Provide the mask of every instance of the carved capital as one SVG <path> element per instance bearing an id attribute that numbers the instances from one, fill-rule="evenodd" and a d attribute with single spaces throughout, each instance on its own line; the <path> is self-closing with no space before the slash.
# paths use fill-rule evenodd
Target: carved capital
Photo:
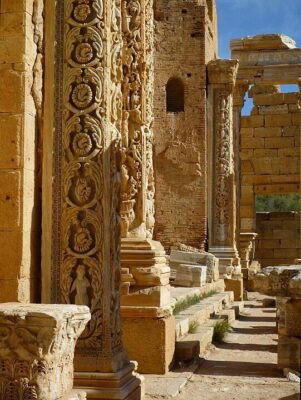
<path id="1" fill-rule="evenodd" d="M 218 59 L 209 62 L 207 67 L 208 75 L 208 79 L 210 84 L 226 84 L 235 85 L 237 73 L 238 72 L 239 60 L 222 59 Z"/>
<path id="2" fill-rule="evenodd" d="M 48 400 L 55 400 L 67 397 L 73 386 L 73 362 L 75 345 L 78 338 L 84 329 L 91 316 L 88 308 L 69 305 L 51 305 L 8 303 L 0 305 L 0 399 L 6 399 L 23 400 L 27 399 Z"/>

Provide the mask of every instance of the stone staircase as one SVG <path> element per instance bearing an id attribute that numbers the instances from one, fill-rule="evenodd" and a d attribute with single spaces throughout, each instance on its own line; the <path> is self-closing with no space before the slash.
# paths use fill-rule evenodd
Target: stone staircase
<path id="1" fill-rule="evenodd" d="M 192 305 L 188 308 L 180 312 L 175 316 L 176 320 L 176 343 L 175 360 L 176 364 L 185 363 L 193 361 L 204 355 L 208 345 L 212 343 L 214 326 L 218 319 L 224 319 L 231 325 L 239 315 L 243 308 L 243 302 L 234 302 L 234 293 L 230 292 L 222 292 L 213 294 L 209 297 L 202 299 L 198 304 Z M 186 297 L 191 297 L 191 292 L 187 292 Z M 183 295 L 178 301 L 183 301 Z"/>

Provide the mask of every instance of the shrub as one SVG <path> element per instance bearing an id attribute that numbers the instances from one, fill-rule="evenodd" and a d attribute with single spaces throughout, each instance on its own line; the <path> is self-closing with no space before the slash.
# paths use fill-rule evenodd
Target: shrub
<path id="1" fill-rule="evenodd" d="M 215 323 L 214 327 L 213 340 L 215 342 L 223 342 L 230 328 L 230 325 L 227 320 L 221 319 L 220 319 Z"/>
<path id="2" fill-rule="evenodd" d="M 195 333 L 200 324 L 199 323 L 197 320 L 192 320 L 194 321 L 190 321 L 189 326 L 189 333 Z"/>

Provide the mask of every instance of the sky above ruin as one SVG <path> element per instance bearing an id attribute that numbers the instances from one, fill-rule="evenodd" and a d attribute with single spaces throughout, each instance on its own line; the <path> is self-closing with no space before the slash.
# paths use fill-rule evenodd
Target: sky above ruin
<path id="1" fill-rule="evenodd" d="M 276 33 L 280 33 L 288 35 L 296 41 L 297 47 L 301 47 L 301 0 L 216 0 L 218 17 L 219 55 L 220 58 L 230 58 L 230 40 L 236 38 L 241 38 L 250 35 Z M 249 115 L 252 105 L 252 101 L 246 97 L 245 107 L 242 111 L 242 115 Z M 298 91 L 298 85 L 285 85 L 280 88 L 284 92 Z"/>
<path id="2" fill-rule="evenodd" d="M 297 47 L 301 47 L 301 0 L 216 0 L 218 16 L 219 44 L 219 58 L 230 58 L 230 40 L 234 38 L 240 38 L 249 35 L 275 33 L 283 33 L 293 38 L 297 43 Z"/>

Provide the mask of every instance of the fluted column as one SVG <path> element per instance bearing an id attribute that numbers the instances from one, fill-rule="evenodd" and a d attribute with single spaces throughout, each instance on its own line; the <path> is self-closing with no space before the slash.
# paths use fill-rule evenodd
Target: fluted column
<path id="1" fill-rule="evenodd" d="M 210 215 L 209 252 L 217 256 L 220 260 L 220 272 L 225 275 L 229 276 L 233 273 L 234 267 L 238 262 L 238 255 L 236 243 L 236 199 L 235 174 L 233 124 L 233 93 L 238 67 L 238 61 L 234 60 L 216 60 L 208 63 L 209 95 L 212 109 L 211 123 L 209 127 L 212 131 L 212 141 L 211 145 L 212 157 L 211 162 L 212 180 L 210 198 Z"/>
<path id="2" fill-rule="evenodd" d="M 134 365 L 129 362 L 121 342 L 120 289 L 120 183 L 122 98 L 121 91 L 122 68 L 121 8 L 119 0 L 66 0 L 55 3 L 48 2 L 47 16 L 51 17 L 49 24 L 55 23 L 55 29 L 48 28 L 47 36 L 49 52 L 46 60 L 47 68 L 46 82 L 47 100 L 45 106 L 46 117 L 49 117 L 45 130 L 45 147 L 52 155 L 45 158 L 44 164 L 43 253 L 43 302 L 82 304 L 90 307 L 92 318 L 77 344 L 75 359 L 75 384 L 86 390 L 89 398 L 98 399 L 141 399 L 140 379 L 133 373 Z"/>

